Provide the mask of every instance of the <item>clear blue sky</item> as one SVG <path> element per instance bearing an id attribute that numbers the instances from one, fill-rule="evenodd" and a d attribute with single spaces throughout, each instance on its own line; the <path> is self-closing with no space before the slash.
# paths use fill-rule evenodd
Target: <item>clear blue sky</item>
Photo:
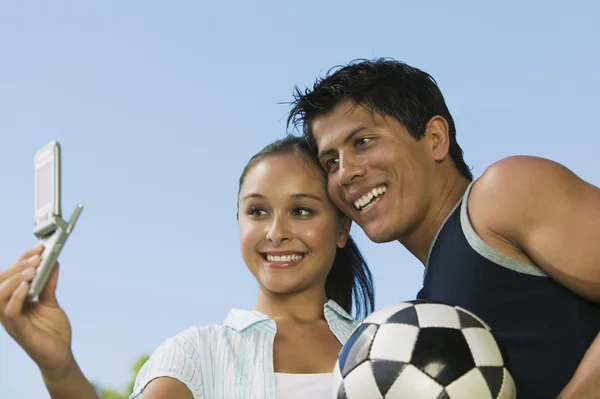
<path id="1" fill-rule="evenodd" d="M 532 154 L 559 160 L 588 181 L 600 186 L 598 99 L 600 88 L 600 7 L 597 2 L 505 1 L 490 5 L 485 2 L 381 1 L 328 1 L 280 2 L 119 1 L 3 2 L 0 14 L 0 268 L 8 267 L 21 252 L 33 245 L 33 154 L 44 143 L 57 139 L 63 146 L 63 212 L 68 215 L 79 201 L 86 207 L 61 257 L 61 273 L 58 296 L 74 327 L 74 352 L 87 377 L 119 389 L 129 380 L 132 361 L 188 326 L 222 322 L 231 307 L 253 307 L 257 286 L 240 259 L 236 218 L 237 179 L 247 159 L 261 147 L 285 134 L 285 119 L 294 84 L 306 85 L 332 66 L 358 58 L 390 56 L 428 71 L 437 79 L 456 121 L 459 141 L 476 176 L 494 161 L 511 154 Z M 372 268 L 377 288 L 377 307 L 412 298 L 420 286 L 423 267 L 397 243 L 377 245 L 369 242 L 358 228 L 353 231 Z M 48 398 L 34 365 L 3 330 L 0 334 L 0 398 Z"/>

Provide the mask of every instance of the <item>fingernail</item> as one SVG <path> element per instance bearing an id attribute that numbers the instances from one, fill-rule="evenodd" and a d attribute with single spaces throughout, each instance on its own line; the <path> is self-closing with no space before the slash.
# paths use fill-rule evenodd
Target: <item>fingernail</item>
<path id="1" fill-rule="evenodd" d="M 34 265 L 35 265 L 37 261 L 38 263 L 39 257 L 38 255 L 35 255 L 33 256 L 28 259 L 28 263 Z"/>
<path id="2" fill-rule="evenodd" d="M 21 275 L 25 277 L 32 277 L 35 273 L 35 269 L 33 268 L 28 268 L 21 272 Z"/>

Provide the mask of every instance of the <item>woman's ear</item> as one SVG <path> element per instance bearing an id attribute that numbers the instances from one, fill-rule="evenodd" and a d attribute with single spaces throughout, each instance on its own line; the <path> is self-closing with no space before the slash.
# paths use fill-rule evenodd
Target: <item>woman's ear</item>
<path id="1" fill-rule="evenodd" d="M 340 226 L 337 244 L 339 248 L 343 248 L 346 244 L 349 236 L 352 224 L 352 223 L 351 219 L 345 216 L 343 216 L 340 220 L 339 224 Z"/>

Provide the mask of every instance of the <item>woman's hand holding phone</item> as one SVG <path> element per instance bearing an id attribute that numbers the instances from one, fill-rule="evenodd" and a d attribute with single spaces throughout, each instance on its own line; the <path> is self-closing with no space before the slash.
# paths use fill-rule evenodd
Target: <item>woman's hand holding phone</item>
<path id="1" fill-rule="evenodd" d="M 20 256 L 11 267 L 0 271 L 0 321 L 8 333 L 27 353 L 39 367 L 45 379 L 60 379 L 69 373 L 72 368 L 76 367 L 71 348 L 71 327 L 66 314 L 59 305 L 55 296 L 58 278 L 58 264 L 54 269 L 45 287 L 39 296 L 38 301 L 32 302 L 27 300 L 29 285 L 35 274 L 36 269 L 40 263 L 40 256 L 44 249 L 43 245 L 37 245 Z"/>

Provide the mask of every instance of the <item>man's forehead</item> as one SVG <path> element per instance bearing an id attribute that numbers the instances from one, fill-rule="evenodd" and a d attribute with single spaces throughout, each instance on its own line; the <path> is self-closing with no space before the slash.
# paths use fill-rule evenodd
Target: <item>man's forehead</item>
<path id="1" fill-rule="evenodd" d="M 330 150 L 343 144 L 348 137 L 358 130 L 377 125 L 376 114 L 362 106 L 358 104 L 345 102 L 339 105 L 329 113 L 314 119 L 311 129 L 319 153 Z"/>

